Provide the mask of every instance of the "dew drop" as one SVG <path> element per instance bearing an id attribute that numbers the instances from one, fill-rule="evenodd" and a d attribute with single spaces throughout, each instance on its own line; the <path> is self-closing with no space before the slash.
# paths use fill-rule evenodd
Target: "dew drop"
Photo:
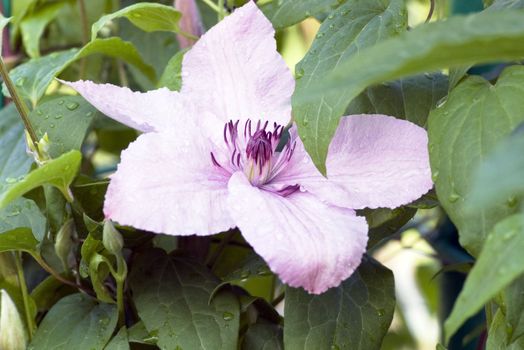
<path id="1" fill-rule="evenodd" d="M 328 19 L 333 19 L 334 17 L 333 13 L 332 15 L 331 13 L 328 17 Z"/>
<path id="2" fill-rule="evenodd" d="M 75 102 L 71 102 L 66 105 L 66 108 L 71 111 L 72 111 L 78 108 L 79 106 L 79 104 Z"/>
<path id="3" fill-rule="evenodd" d="M 49 119 L 49 115 L 45 115 L 44 118 L 45 120 Z"/>
<path id="4" fill-rule="evenodd" d="M 320 33 L 316 35 L 317 40 L 318 39 L 322 38 L 325 34 L 324 33 Z"/>
<path id="5" fill-rule="evenodd" d="M 62 105 L 66 102 L 62 99 L 58 101 L 58 105 Z"/>
<path id="6" fill-rule="evenodd" d="M 295 73 L 296 79 L 301 79 L 304 75 L 304 70 L 305 69 L 300 68 L 296 69 Z"/>
<path id="7" fill-rule="evenodd" d="M 383 309 L 379 309 L 377 310 L 377 314 L 379 317 L 383 317 L 385 313 L 385 310 Z"/>
<path id="8" fill-rule="evenodd" d="M 436 182 L 438 179 L 439 175 L 439 171 L 437 170 L 435 170 L 432 174 L 432 178 L 433 182 Z"/>
<path id="9" fill-rule="evenodd" d="M 250 274 L 248 270 L 245 270 L 241 271 L 240 275 L 241 279 L 246 279 L 248 278 Z"/>
<path id="10" fill-rule="evenodd" d="M 8 177 L 5 180 L 5 182 L 10 184 L 18 182 L 17 181 L 17 179 L 16 178 Z"/>
<path id="11" fill-rule="evenodd" d="M 55 124 L 51 123 L 50 126 L 50 128 L 54 128 L 55 126 Z"/>
<path id="12" fill-rule="evenodd" d="M 24 77 L 20 77 L 22 78 L 17 79 L 15 85 L 18 87 L 22 87 L 24 84 L 26 80 L 26 78 Z"/>
<path id="13" fill-rule="evenodd" d="M 88 112 L 87 114 L 86 112 L 86 117 L 91 117 L 93 114 L 93 112 Z"/>
<path id="14" fill-rule="evenodd" d="M 508 207 L 513 208 L 517 206 L 518 202 L 518 201 L 516 197 L 513 196 L 511 197 L 507 200 L 507 203 Z"/>
<path id="15" fill-rule="evenodd" d="M 502 237 L 503 240 L 509 240 L 515 236 L 516 232 L 514 231 L 508 231 L 510 232 L 506 232 Z"/>
<path id="16" fill-rule="evenodd" d="M 453 193 L 452 192 L 448 198 L 449 202 L 454 203 L 461 198 L 460 195 L 454 192 Z"/>
<path id="17" fill-rule="evenodd" d="M 43 113 L 39 108 L 38 110 L 37 108 L 36 113 L 38 116 L 42 116 L 43 114 Z"/>
<path id="18" fill-rule="evenodd" d="M 331 350 L 340 350 L 340 348 L 337 344 L 333 344 L 331 347 Z"/>
<path id="19" fill-rule="evenodd" d="M 54 119 L 59 120 L 57 119 L 61 119 L 63 116 L 62 114 L 58 114 L 54 116 Z"/>
<path id="20" fill-rule="evenodd" d="M 234 315 L 231 313 L 226 311 L 226 312 L 223 313 L 223 319 L 226 321 L 230 321 L 230 320 L 234 319 Z"/>

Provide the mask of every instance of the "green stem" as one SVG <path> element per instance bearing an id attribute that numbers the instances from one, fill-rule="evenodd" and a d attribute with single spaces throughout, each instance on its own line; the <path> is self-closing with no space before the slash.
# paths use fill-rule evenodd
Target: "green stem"
<path id="1" fill-rule="evenodd" d="M 490 301 L 485 305 L 485 309 L 486 319 L 487 329 L 490 329 L 491 324 L 493 320 L 493 306 L 492 301 Z"/>
<path id="2" fill-rule="evenodd" d="M 115 278 L 117 290 L 117 301 L 118 319 L 118 323 L 119 327 L 125 326 L 125 316 L 124 293 L 124 289 L 125 281 L 127 274 L 127 266 L 125 261 L 122 255 L 116 257 L 117 263 L 117 274 L 113 276 Z"/>
<path id="3" fill-rule="evenodd" d="M 217 13 L 220 13 L 220 8 L 215 3 L 210 0 L 202 0 L 203 2 L 204 3 L 210 7 L 211 9 Z"/>
<path id="4" fill-rule="evenodd" d="M 33 335 L 36 328 L 35 321 L 31 315 L 29 303 L 29 296 L 26 282 L 23 269 L 22 262 L 21 252 L 18 251 L 14 253 L 15 257 L 15 262 L 17 271 L 18 279 L 22 295 L 24 306 L 25 315 L 28 329 L 28 335 L 30 341 Z"/>
<path id="5" fill-rule="evenodd" d="M 35 254 L 32 254 L 33 257 L 42 268 L 56 279 L 61 282 L 74 288 L 77 289 L 81 290 L 87 294 L 92 295 L 92 292 L 84 287 L 80 285 L 79 285 L 72 281 L 67 279 L 62 276 L 57 272 L 43 260 L 43 258 Z"/>
<path id="6" fill-rule="evenodd" d="M 218 15 L 218 21 L 220 22 L 225 16 L 225 6 L 224 0 L 218 0 L 218 10 L 219 8 Z"/>
<path id="7" fill-rule="evenodd" d="M 13 82 L 10 77 L 2 57 L 0 57 L 0 73 L 8 89 L 12 99 L 18 111 L 26 129 L 30 137 L 35 149 L 38 150 L 38 139 L 30 121 L 29 116 L 29 110 L 26 104 L 20 97 L 17 91 Z"/>
<path id="8" fill-rule="evenodd" d="M 276 306 L 283 300 L 284 300 L 285 296 L 285 292 L 283 292 L 277 296 L 271 303 L 271 305 L 275 307 Z"/>
<path id="9" fill-rule="evenodd" d="M 89 41 L 89 33 L 90 35 L 89 28 L 89 24 L 87 16 L 86 8 L 84 0 L 78 0 L 79 11 L 81 20 L 82 30 L 82 37 L 83 45 L 86 45 Z M 80 63 L 80 67 L 79 76 L 81 80 L 85 78 L 86 64 L 86 60 L 87 59 L 83 58 Z"/>

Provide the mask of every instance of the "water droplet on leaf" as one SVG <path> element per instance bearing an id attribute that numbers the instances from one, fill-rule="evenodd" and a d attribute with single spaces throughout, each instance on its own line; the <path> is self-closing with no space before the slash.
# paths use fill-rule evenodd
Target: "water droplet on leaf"
<path id="1" fill-rule="evenodd" d="M 78 108 L 79 106 L 79 104 L 75 102 L 71 102 L 73 103 L 68 103 L 66 106 L 67 109 L 72 111 Z"/>
<path id="2" fill-rule="evenodd" d="M 223 319 L 226 321 L 230 321 L 230 320 L 234 319 L 234 315 L 231 313 L 226 311 L 226 312 L 223 313 Z"/>

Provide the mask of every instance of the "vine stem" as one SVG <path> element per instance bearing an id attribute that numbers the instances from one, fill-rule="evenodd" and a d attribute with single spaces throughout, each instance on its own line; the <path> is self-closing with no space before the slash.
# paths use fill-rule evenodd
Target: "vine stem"
<path id="1" fill-rule="evenodd" d="M 116 298 L 117 298 L 118 322 L 119 327 L 125 326 L 125 317 L 124 294 L 124 286 L 127 275 L 127 265 L 122 255 L 116 257 L 117 263 L 117 273 L 113 277 L 115 278 L 117 290 Z"/>
<path id="2" fill-rule="evenodd" d="M 211 9 L 218 13 L 220 12 L 220 8 L 215 3 L 210 0 L 202 0 L 202 2 L 209 6 Z"/>
<path id="3" fill-rule="evenodd" d="M 63 277 L 58 273 L 50 266 L 39 256 L 35 254 L 31 254 L 33 257 L 42 268 L 56 279 L 61 282 L 72 287 L 80 290 L 84 292 L 89 295 L 92 295 L 92 292 L 84 287 L 75 283 L 75 282 L 69 280 Z"/>
<path id="4" fill-rule="evenodd" d="M 218 21 L 220 22 L 225 16 L 224 11 L 225 13 L 225 4 L 224 0 L 218 0 Z"/>
<path id="5" fill-rule="evenodd" d="M 425 23 L 428 23 L 431 19 L 433 15 L 435 8 L 435 0 L 430 0 L 430 9 L 427 17 L 425 21 Z"/>
<path id="6" fill-rule="evenodd" d="M 11 78 L 10 77 L 6 66 L 4 62 L 2 57 L 0 57 L 0 73 L 7 88 L 23 122 L 26 130 L 34 146 L 35 150 L 39 151 L 38 150 L 38 139 L 30 121 L 29 116 L 29 110 L 26 104 L 20 97 Z"/>
<path id="7" fill-rule="evenodd" d="M 14 252 L 15 262 L 17 271 L 17 275 L 22 295 L 24 307 L 25 315 L 27 323 L 29 340 L 31 340 L 33 335 L 36 328 L 35 321 L 31 315 L 29 303 L 29 296 L 26 282 L 23 268 L 22 261 L 21 252 L 17 251 L 18 252 Z"/>

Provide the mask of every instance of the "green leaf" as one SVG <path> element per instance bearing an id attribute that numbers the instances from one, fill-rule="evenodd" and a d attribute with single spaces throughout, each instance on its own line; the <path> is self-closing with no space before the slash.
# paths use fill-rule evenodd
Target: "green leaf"
<path id="1" fill-rule="evenodd" d="M 38 241 L 41 241 L 44 237 L 46 230 L 46 219 L 36 204 L 32 200 L 24 198 L 18 198 L 12 202 L 6 207 L 0 210 L 0 233 L 19 228 L 26 228 L 30 229 L 32 233 Z"/>
<path id="2" fill-rule="evenodd" d="M 401 228 L 410 220 L 413 218 L 417 211 L 416 209 L 405 207 L 401 207 L 393 209 L 384 208 L 372 209 L 366 209 L 362 210 L 362 213 L 366 218 L 369 228 L 369 233 L 368 231 L 369 238 L 367 247 L 369 249 L 373 247 L 389 236 L 397 232 Z"/>
<path id="3" fill-rule="evenodd" d="M 521 276 L 510 284 L 503 292 L 503 306 L 504 304 L 506 323 L 509 327 L 507 334 L 509 341 L 513 341 L 523 336 L 524 334 L 524 298 L 522 298 L 522 293 L 524 286 L 524 276 Z"/>
<path id="4" fill-rule="evenodd" d="M 421 25 L 416 28 L 397 37 L 387 40 L 367 49 L 346 62 L 340 64 L 323 79 L 307 85 L 298 84 L 299 88 L 295 92 L 294 103 L 298 125 L 300 134 L 308 151 L 319 169 L 324 169 L 328 146 L 347 104 L 367 87 L 374 84 L 420 73 L 451 67 L 476 63 L 482 63 L 523 59 L 524 55 L 524 46 L 520 44 L 524 39 L 524 11 L 520 10 L 487 12 L 466 16 L 457 16 L 443 21 Z M 323 101 L 323 104 L 308 102 L 313 101 Z M 339 103 L 329 103 L 335 100 Z"/>
<path id="5" fill-rule="evenodd" d="M 364 86 L 353 96 L 349 95 L 353 92 L 344 88 L 333 94 L 320 94 L 307 101 L 295 99 L 319 84 L 328 73 L 352 57 L 360 54 L 361 50 L 399 32 L 404 31 L 407 25 L 407 17 L 404 6 L 404 0 L 353 0 L 345 3 L 331 13 L 323 23 L 311 48 L 303 60 L 297 65 L 296 72 L 297 84 L 293 101 L 293 107 L 294 115 L 299 125 L 300 136 L 318 168 L 325 172 L 324 162 L 330 140 L 338 124 L 338 120 L 344 113 L 350 101 L 368 85 Z"/>
<path id="6" fill-rule="evenodd" d="M 70 286 L 64 284 L 56 279 L 52 276 L 47 277 L 31 291 L 31 298 L 35 301 L 38 312 L 43 312 L 49 310 L 54 304 L 67 295 L 75 293 L 77 290 Z"/>
<path id="7" fill-rule="evenodd" d="M 159 337 L 149 335 L 149 334 L 142 321 L 141 320 L 128 329 L 128 336 L 129 342 L 133 343 L 146 344 L 155 344 Z"/>
<path id="8" fill-rule="evenodd" d="M 438 73 L 436 74 L 425 74 L 399 80 L 370 87 L 354 99 L 349 106 L 345 113 L 346 115 L 357 114 L 383 114 L 410 121 L 420 126 L 426 126 L 430 110 L 434 108 L 441 99 L 447 95 L 448 89 L 448 77 Z"/>
<path id="9" fill-rule="evenodd" d="M 392 272 L 372 259 L 365 257 L 356 272 L 339 287 L 330 289 L 326 293 L 319 295 L 311 295 L 301 289 L 287 288 L 285 303 L 285 312 L 284 343 L 286 349 L 336 349 L 367 350 L 380 349 L 381 344 L 392 320 L 395 304 L 394 280 Z"/>
<path id="10" fill-rule="evenodd" d="M 80 96 L 65 96 L 49 100 L 41 104 L 34 110 L 30 113 L 30 119 L 40 140 L 46 132 L 50 141 L 49 154 L 53 159 L 73 149 L 80 150 L 82 144 L 92 120 L 97 112 L 95 108 Z"/>
<path id="11" fill-rule="evenodd" d="M 24 17 L 20 24 L 20 28 L 22 35 L 22 40 L 27 54 L 32 58 L 40 56 L 39 42 L 41 37 L 49 23 L 57 17 L 60 11 L 68 2 L 61 1 L 63 2 L 58 2 L 46 4 L 37 11 L 30 14 Z"/>
<path id="12" fill-rule="evenodd" d="M 129 344 L 127 331 L 126 327 L 122 327 L 117 334 L 111 341 L 104 349 L 105 350 L 129 350 L 130 348 Z"/>
<path id="13" fill-rule="evenodd" d="M 13 251 L 24 251 L 29 253 L 33 255 L 36 254 L 37 246 L 39 242 L 35 238 L 33 234 L 30 229 L 26 228 L 17 228 L 12 230 L 6 231 L 0 234 L 0 252 Z"/>
<path id="14" fill-rule="evenodd" d="M 182 73 L 181 75 L 183 57 L 186 51 L 179 51 L 170 59 L 159 81 L 158 88 L 165 87 L 173 91 L 179 91 L 182 85 Z"/>
<path id="15" fill-rule="evenodd" d="M 107 304 L 100 304 L 94 299 L 92 299 L 82 294 L 74 294 L 61 299 L 46 315 L 40 325 L 28 349 L 65 350 L 73 349 L 78 350 L 102 350 L 109 340 L 115 328 L 117 321 L 117 314 L 115 306 Z"/>
<path id="16" fill-rule="evenodd" d="M 154 68 L 144 62 L 142 58 L 136 49 L 131 43 L 124 41 L 117 37 L 103 39 L 97 39 L 88 43 L 87 45 L 80 49 L 71 49 L 66 51 L 56 52 L 49 55 L 29 60 L 29 61 L 16 67 L 10 71 L 10 75 L 16 86 L 19 93 L 24 99 L 28 99 L 34 107 L 38 101 L 44 94 L 47 88 L 53 79 L 72 63 L 78 60 L 94 54 L 101 54 L 120 59 L 135 66 L 153 82 L 156 75 Z M 5 95 L 7 92 L 4 83 L 3 91 Z"/>
<path id="17" fill-rule="evenodd" d="M 329 12 L 347 0 L 329 0 L 325 1 L 311 0 L 292 0 L 282 1 L 274 0 L 261 5 L 261 9 L 265 15 L 272 23 L 275 29 L 281 29 L 297 23 L 311 16 L 327 12 Z"/>
<path id="18" fill-rule="evenodd" d="M 138 257 L 134 263 L 130 278 L 130 283 L 138 313 L 149 333 L 153 336 L 158 337 L 158 346 L 163 349 L 236 349 L 239 326 L 239 304 L 235 296 L 226 291 L 219 292 L 209 304 L 210 297 L 212 292 L 219 282 L 208 270 L 194 262 L 175 256 L 168 256 L 163 250 L 154 249 Z"/>
<path id="19" fill-rule="evenodd" d="M 431 112 L 429 120 L 429 146 L 431 167 L 438 197 L 442 205 L 458 229 L 461 243 L 472 255 L 477 255 L 481 248 L 483 240 L 496 222 L 515 211 L 514 206 L 509 203 L 495 203 L 491 209 L 469 212 L 467 208 L 471 202 L 470 192 L 472 175 L 482 161 L 495 147 L 499 142 L 524 120 L 524 66 L 515 66 L 505 69 L 494 86 L 480 77 L 472 76 L 461 83 L 449 94 L 447 102 Z"/>
<path id="20" fill-rule="evenodd" d="M 283 339 L 283 334 L 282 327 L 268 322 L 258 321 L 257 323 L 250 325 L 246 333 L 245 333 L 242 345 L 242 349 L 257 350 L 284 350 Z"/>
<path id="21" fill-rule="evenodd" d="M 524 198 L 524 132 L 518 132 L 501 142 L 491 154 L 483 161 L 478 170 L 474 172 L 470 203 L 470 211 L 477 211 L 481 210 L 486 211 L 494 204 L 506 202 L 514 206 L 518 205 L 517 197 Z"/>
<path id="22" fill-rule="evenodd" d="M 131 64 L 140 70 L 146 77 L 152 81 L 155 81 L 156 77 L 156 72 L 152 66 L 144 62 L 140 54 L 132 43 L 124 41 L 118 37 L 113 37 L 105 39 L 97 39 L 88 43 L 88 44 L 81 49 L 75 57 L 75 61 L 93 54 L 101 54 L 120 59 L 127 63 Z"/>
<path id="23" fill-rule="evenodd" d="M 515 214 L 498 223 L 488 237 L 478 259 L 470 273 L 456 302 L 451 314 L 445 323 L 446 338 L 449 339 L 466 320 L 480 310 L 486 303 L 518 277 L 524 273 L 524 238 L 524 214 Z"/>
<path id="24" fill-rule="evenodd" d="M 66 198 L 70 198 L 69 187 L 75 176 L 79 168 L 82 156 L 79 151 L 73 150 L 63 155 L 56 159 L 51 160 L 47 162 L 39 168 L 35 169 L 22 179 L 15 183 L 10 185 L 0 197 L 0 209 L 6 206 L 15 199 L 36 188 L 45 184 L 49 184 L 57 188 L 63 193 Z"/>
<path id="25" fill-rule="evenodd" d="M 524 8 L 524 1 L 522 0 L 495 0 L 492 5 L 487 9 L 491 10 L 512 9 L 520 9 Z"/>
<path id="26" fill-rule="evenodd" d="M 24 128 L 14 104 L 11 104 L 0 111 L 0 196 L 5 190 L 6 186 L 9 186 L 11 183 L 16 182 L 18 177 L 26 174 L 29 170 L 33 160 L 27 155 L 26 148 L 26 144 L 24 134 Z"/>
<path id="27" fill-rule="evenodd" d="M 524 347 L 524 338 L 519 338 L 515 343 L 509 343 L 507 339 L 508 334 L 509 330 L 504 317 L 503 311 L 500 309 L 496 312 L 488 332 L 488 337 L 486 341 L 486 350 L 522 350 Z"/>
<path id="28" fill-rule="evenodd" d="M 116 12 L 104 16 L 92 25 L 91 34 L 91 39 L 92 41 L 96 39 L 98 31 L 108 22 L 118 18 L 124 17 L 126 18 L 139 28 L 147 32 L 160 31 L 179 32 L 180 30 L 178 23 L 182 14 L 171 6 L 153 3 L 139 3 L 124 8 Z"/>

